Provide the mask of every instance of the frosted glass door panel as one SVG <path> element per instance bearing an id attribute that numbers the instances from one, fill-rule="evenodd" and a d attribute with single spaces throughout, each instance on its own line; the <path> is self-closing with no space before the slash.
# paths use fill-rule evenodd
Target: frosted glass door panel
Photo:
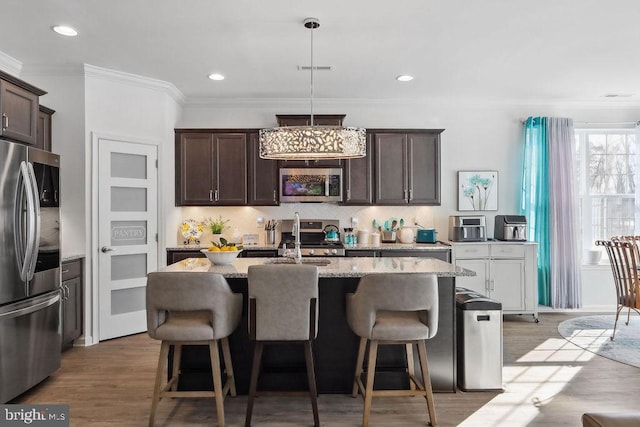
<path id="1" fill-rule="evenodd" d="M 147 221 L 111 221 L 111 246 L 121 246 L 144 245 L 147 243 Z"/>
<path id="2" fill-rule="evenodd" d="M 118 280 L 122 280 L 140 278 L 146 277 L 147 273 L 147 254 L 128 254 L 126 255 L 113 255 L 111 258 L 111 280 L 115 281 Z"/>
<path id="3" fill-rule="evenodd" d="M 139 287 L 137 288 L 132 288 L 117 290 L 113 290 L 111 293 L 111 314 L 116 315 L 140 311 L 146 309 L 145 297 L 145 287 Z"/>
<path id="4" fill-rule="evenodd" d="M 111 155 L 111 177 L 116 178 L 147 179 L 147 156 L 113 152 Z"/>
<path id="5" fill-rule="evenodd" d="M 112 212 L 147 212 L 147 192 L 146 188 L 124 187 L 111 187 L 111 206 Z"/>

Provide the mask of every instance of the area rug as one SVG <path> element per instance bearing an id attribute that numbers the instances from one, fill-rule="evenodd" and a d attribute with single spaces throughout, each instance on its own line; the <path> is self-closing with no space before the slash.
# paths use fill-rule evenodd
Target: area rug
<path id="1" fill-rule="evenodd" d="M 615 339 L 611 342 L 610 337 L 613 331 L 615 315 L 598 315 L 579 317 L 561 322 L 558 326 L 558 332 L 566 339 L 572 343 L 584 349 L 606 358 L 632 366 L 640 368 L 640 316 L 632 314 L 629 325 L 624 324 L 627 317 L 625 309 L 620 315 L 617 325 Z"/>

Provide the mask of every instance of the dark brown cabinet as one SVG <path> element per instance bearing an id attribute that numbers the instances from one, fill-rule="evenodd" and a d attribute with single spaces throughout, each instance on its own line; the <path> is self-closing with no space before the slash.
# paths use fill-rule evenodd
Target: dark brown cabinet
<path id="1" fill-rule="evenodd" d="M 249 133 L 248 156 L 248 205 L 279 205 L 278 184 L 278 161 L 260 158 L 259 153 L 259 137 L 258 133 Z"/>
<path id="2" fill-rule="evenodd" d="M 202 132 L 176 132 L 176 205 L 245 205 L 247 201 L 247 152 L 247 134 L 242 132 L 220 132 L 204 131 Z"/>
<path id="3" fill-rule="evenodd" d="M 301 167 L 342 167 L 342 161 L 338 159 L 327 159 L 325 160 L 286 160 L 280 161 L 280 167 L 290 168 Z M 276 115 L 278 126 L 282 127 L 289 126 L 307 126 L 311 125 L 311 115 Z M 314 125 L 325 126 L 342 126 L 345 115 L 314 115 Z"/>
<path id="4" fill-rule="evenodd" d="M 373 145 L 373 136 L 367 133 L 367 157 L 345 160 L 343 175 L 344 193 L 344 199 L 343 204 L 348 205 L 370 205 L 373 201 L 373 160 L 374 156 Z"/>
<path id="5" fill-rule="evenodd" d="M 198 250 L 188 251 L 183 251 L 167 250 L 167 265 L 170 265 L 188 258 L 205 258 L 204 254 Z"/>
<path id="6" fill-rule="evenodd" d="M 8 74 L 0 72 L 0 134 L 2 137 L 33 145 L 36 144 L 36 139 L 39 99 L 38 97 L 47 93 Z"/>
<path id="7" fill-rule="evenodd" d="M 62 333 L 61 346 L 63 351 L 73 346 L 73 341 L 82 335 L 82 319 L 83 305 L 82 301 L 83 295 L 82 259 L 78 259 L 62 263 L 61 306 L 61 315 Z"/>
<path id="8" fill-rule="evenodd" d="M 423 205 L 440 205 L 440 133 L 444 130 L 382 130 L 371 132 L 373 136 L 373 146 L 375 165 L 375 190 L 374 203 L 382 205 L 404 205 L 408 204 Z"/>
<path id="9" fill-rule="evenodd" d="M 40 104 L 39 108 L 37 126 L 35 147 L 47 151 L 52 151 L 52 117 L 55 111 Z"/>

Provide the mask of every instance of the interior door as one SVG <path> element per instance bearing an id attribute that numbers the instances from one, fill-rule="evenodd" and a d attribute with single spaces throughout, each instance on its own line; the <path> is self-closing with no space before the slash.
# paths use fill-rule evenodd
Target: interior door
<path id="1" fill-rule="evenodd" d="M 99 229 L 98 233 L 99 321 L 99 339 L 103 340 L 146 331 L 145 285 L 147 273 L 157 269 L 158 192 L 157 187 L 157 146 L 151 145 L 102 139 L 99 143 L 98 202 Z"/>

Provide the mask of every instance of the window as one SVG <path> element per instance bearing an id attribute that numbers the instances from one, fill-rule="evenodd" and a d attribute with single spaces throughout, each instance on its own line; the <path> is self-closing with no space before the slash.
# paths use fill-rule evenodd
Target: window
<path id="1" fill-rule="evenodd" d="M 576 129 L 578 188 L 580 199 L 582 250 L 592 249 L 595 240 L 608 238 L 619 235 L 635 235 L 635 213 L 637 157 L 638 149 L 635 129 Z"/>

